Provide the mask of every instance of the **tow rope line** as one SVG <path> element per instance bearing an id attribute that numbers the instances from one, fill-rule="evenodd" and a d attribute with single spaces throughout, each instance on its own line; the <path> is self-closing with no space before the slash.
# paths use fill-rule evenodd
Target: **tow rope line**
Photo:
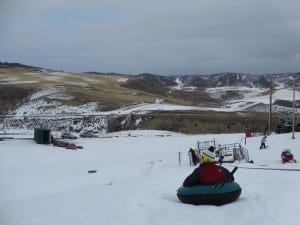
<path id="1" fill-rule="evenodd" d="M 271 170 L 286 171 L 300 171 L 300 167 L 299 169 L 294 168 L 296 169 L 290 168 L 268 168 L 264 167 L 266 168 L 262 167 L 250 167 L 236 166 L 237 167 L 240 169 L 252 169 L 256 170 L 254 169 L 259 170 Z M 232 165 L 231 167 L 233 167 Z"/>

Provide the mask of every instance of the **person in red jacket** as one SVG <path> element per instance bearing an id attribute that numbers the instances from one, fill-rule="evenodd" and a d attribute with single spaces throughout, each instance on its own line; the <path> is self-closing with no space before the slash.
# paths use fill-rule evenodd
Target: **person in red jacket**
<path id="1" fill-rule="evenodd" d="M 226 182 L 233 182 L 234 178 L 227 169 L 221 166 L 217 165 L 216 165 L 214 153 L 208 150 L 206 150 L 202 152 L 202 153 L 200 165 L 184 180 L 183 185 L 183 186 L 188 187 L 189 187 L 197 185 L 211 185 L 221 183 L 225 181 L 226 178 Z"/>

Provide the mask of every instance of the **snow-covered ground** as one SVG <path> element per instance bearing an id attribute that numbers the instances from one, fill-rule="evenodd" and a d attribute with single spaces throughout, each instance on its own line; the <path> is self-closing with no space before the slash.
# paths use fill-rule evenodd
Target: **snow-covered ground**
<path id="1" fill-rule="evenodd" d="M 189 135 L 160 131 L 128 131 L 107 134 L 99 138 L 74 139 L 74 143 L 82 145 L 85 149 L 74 151 L 52 146 L 35 144 L 31 132 L 30 139 L 6 139 L 0 143 L 0 224 L 7 225 L 72 225 L 76 224 L 85 225 L 187 225 L 209 224 L 214 225 L 226 224 L 235 225 L 284 225 L 299 225 L 300 217 L 299 213 L 300 207 L 300 171 L 264 170 L 239 168 L 235 174 L 235 180 L 242 188 L 242 193 L 239 199 L 232 203 L 221 206 L 197 206 L 181 203 L 176 196 L 176 189 L 181 186 L 184 179 L 194 168 L 189 165 L 187 153 L 190 147 L 196 147 L 196 141 L 210 141 L 214 139 L 219 144 L 240 143 L 248 149 L 254 164 L 239 162 L 223 165 L 231 170 L 234 165 L 246 167 L 300 169 L 300 163 L 291 163 L 281 164 L 280 159 L 280 153 L 285 148 L 291 149 L 296 159 L 300 160 L 300 134 L 296 132 L 296 139 L 292 139 L 290 134 L 273 134 L 266 139 L 269 147 L 265 150 L 258 150 L 261 137 L 255 137 L 247 138 L 245 146 L 244 134 L 194 135 Z M 178 157 L 180 151 L 182 155 L 182 161 L 180 165 Z M 89 170 L 97 170 L 97 173 L 88 173 Z"/>

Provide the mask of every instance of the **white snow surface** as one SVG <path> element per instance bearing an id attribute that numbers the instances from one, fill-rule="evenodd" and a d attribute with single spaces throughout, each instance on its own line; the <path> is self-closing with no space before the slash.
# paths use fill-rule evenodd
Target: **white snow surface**
<path id="1" fill-rule="evenodd" d="M 62 114 L 62 115 L 71 114 L 90 114 L 94 112 L 96 112 L 97 107 L 97 103 L 92 102 L 78 106 L 69 106 L 63 105 L 60 103 L 56 101 L 52 101 L 51 103 L 47 103 L 44 99 L 39 99 L 39 100 L 25 104 L 24 104 L 17 109 L 14 113 L 15 116 L 37 115 L 50 116 L 56 116 Z M 44 106 L 47 105 L 47 107 Z"/>
<path id="2" fill-rule="evenodd" d="M 193 91 L 194 90 L 198 88 L 194 86 L 185 86 L 184 83 L 179 79 L 181 78 L 177 78 L 175 81 L 177 84 L 177 86 L 171 86 L 170 89 L 177 90 Z"/>
<path id="3" fill-rule="evenodd" d="M 55 99 L 71 100 L 73 97 L 66 94 L 55 88 L 50 88 L 48 89 L 44 89 L 33 94 L 29 97 L 30 101 L 28 101 L 19 106 L 13 113 L 15 116 L 38 115 L 50 116 L 64 114 L 62 115 L 71 114 L 88 114 L 97 112 L 97 103 L 91 102 L 82 105 L 76 106 L 72 106 L 64 105 Z M 54 101 L 48 102 L 44 99 L 50 99 Z"/>
<path id="4" fill-rule="evenodd" d="M 0 224 L 7 225 L 139 225 L 197 225 L 201 224 L 222 225 L 298 225 L 300 220 L 300 193 L 300 171 L 259 170 L 239 168 L 235 174 L 235 181 L 240 184 L 242 191 L 240 198 L 236 201 L 222 206 L 201 205 L 197 206 L 182 203 L 177 199 L 176 191 L 181 185 L 186 176 L 190 174 L 194 168 L 189 165 L 187 153 L 190 147 L 196 147 L 196 141 L 210 141 L 214 139 L 219 144 L 240 143 L 248 149 L 250 157 L 255 164 L 240 162 L 223 164 L 230 170 L 236 165 L 246 167 L 300 169 L 300 163 L 290 163 L 282 164 L 280 160 L 280 154 L 283 149 L 287 148 L 291 149 L 295 159 L 300 159 L 300 135 L 296 132 L 296 138 L 292 139 L 290 134 L 271 134 L 267 139 L 268 149 L 259 151 L 260 137 L 247 138 L 245 146 L 244 134 L 194 135 L 187 135 L 163 131 L 145 131 L 141 130 L 106 134 L 100 138 L 82 138 L 72 141 L 84 147 L 80 150 L 68 150 L 50 145 L 36 144 L 33 140 L 33 134 L 27 135 L 30 139 L 16 139 L 25 135 L 5 134 L 16 138 L 0 141 Z M 178 152 L 182 153 L 182 161 L 179 165 Z M 89 170 L 97 170 L 97 173 L 88 173 Z"/>

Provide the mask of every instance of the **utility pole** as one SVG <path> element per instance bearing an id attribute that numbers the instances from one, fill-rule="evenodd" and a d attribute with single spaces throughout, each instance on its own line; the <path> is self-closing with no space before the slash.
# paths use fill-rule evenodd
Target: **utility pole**
<path id="1" fill-rule="evenodd" d="M 271 129 L 272 115 L 272 95 L 273 89 L 272 85 L 273 87 L 272 80 L 272 75 L 270 75 L 270 95 L 269 110 L 269 123 L 268 130 L 269 134 L 271 133 Z"/>
<path id="2" fill-rule="evenodd" d="M 295 86 L 296 80 L 294 75 L 293 79 L 294 77 L 293 82 L 293 116 L 292 131 L 292 139 L 295 139 L 295 88 L 296 84 Z"/>

